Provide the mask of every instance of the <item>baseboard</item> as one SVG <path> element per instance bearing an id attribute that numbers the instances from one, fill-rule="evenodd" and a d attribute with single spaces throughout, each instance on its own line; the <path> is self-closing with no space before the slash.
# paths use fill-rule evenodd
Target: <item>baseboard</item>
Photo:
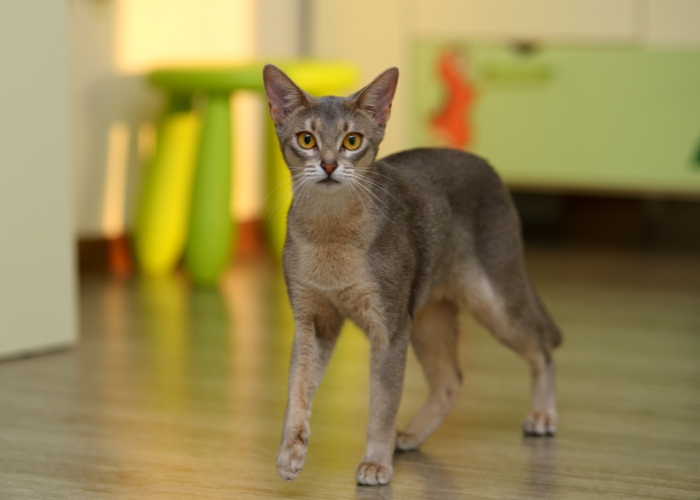
<path id="1" fill-rule="evenodd" d="M 138 264 L 133 252 L 132 237 L 128 234 L 115 238 L 99 237 L 79 238 L 77 244 L 78 268 L 80 276 L 91 275 L 104 275 L 127 276 L 137 271 Z M 232 245 L 232 259 L 247 258 L 266 253 L 267 249 L 264 239 L 263 225 L 261 220 L 251 220 L 238 223 L 236 238 Z"/>

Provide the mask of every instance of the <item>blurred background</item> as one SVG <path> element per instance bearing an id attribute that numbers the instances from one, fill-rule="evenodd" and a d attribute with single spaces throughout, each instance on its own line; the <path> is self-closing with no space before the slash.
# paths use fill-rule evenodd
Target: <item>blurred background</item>
<path id="1" fill-rule="evenodd" d="M 277 61 L 336 61 L 350 71 L 341 90 L 351 92 L 391 65 L 400 67 L 401 79 L 382 155 L 417 146 L 442 146 L 468 149 L 488 158 L 512 189 L 523 220 L 526 240 L 531 244 L 607 246 L 698 254 L 700 244 L 700 3 L 692 0 L 405 0 L 338 2 L 316 0 L 64 0 L 6 2 L 0 7 L 3 114 L 1 118 L 0 209 L 3 275 L 0 281 L 0 354 L 20 353 L 73 342 L 76 337 L 76 277 L 101 274 L 125 277 L 139 274 L 139 259 L 134 254 L 133 232 L 147 173 L 160 146 L 159 126 L 172 103 L 173 88 L 150 80 L 156 69 L 190 67 L 198 70 Z M 269 155 L 268 118 L 258 83 L 227 89 L 232 124 L 229 179 L 231 235 L 230 257 L 270 252 L 264 234 L 284 229 L 265 229 L 272 189 L 267 178 L 275 175 Z M 185 112 L 199 122 L 208 97 L 189 87 Z M 189 197 L 178 206 L 186 223 Z M 195 181 L 187 177 L 180 188 L 189 193 Z M 198 150 L 197 134 L 183 135 Z M 43 314 L 30 313 L 39 300 Z"/>

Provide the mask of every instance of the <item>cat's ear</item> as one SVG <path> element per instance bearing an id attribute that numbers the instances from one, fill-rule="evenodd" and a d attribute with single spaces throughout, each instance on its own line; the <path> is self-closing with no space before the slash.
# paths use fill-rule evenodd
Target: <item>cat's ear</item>
<path id="1" fill-rule="evenodd" d="M 366 111 L 372 115 L 374 121 L 377 126 L 384 126 L 390 117 L 391 107 L 398 81 L 399 71 L 395 66 L 384 71 L 367 86 L 355 94 L 351 96 L 357 107 Z"/>
<path id="2" fill-rule="evenodd" d="M 277 125 L 282 125 L 289 114 L 296 108 L 309 104 L 308 96 L 282 71 L 274 65 L 268 64 L 263 68 L 263 78 L 265 90 L 269 104 L 270 113 L 273 120 Z"/>

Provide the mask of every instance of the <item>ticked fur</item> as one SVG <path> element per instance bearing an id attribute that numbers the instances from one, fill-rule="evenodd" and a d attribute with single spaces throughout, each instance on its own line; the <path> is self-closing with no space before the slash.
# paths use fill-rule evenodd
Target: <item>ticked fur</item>
<path id="1" fill-rule="evenodd" d="M 295 335 L 289 381 L 288 401 L 277 467 L 284 480 L 295 479 L 304 465 L 310 432 L 309 419 L 312 397 L 319 383 L 344 320 L 350 319 L 366 332 L 371 344 L 370 418 L 367 431 L 367 448 L 355 475 L 359 484 L 387 484 L 393 475 L 392 460 L 393 451 L 416 449 L 439 425 L 454 404 L 462 380 L 456 356 L 458 310 L 467 308 L 495 337 L 524 357 L 533 374 L 532 408 L 523 425 L 527 435 L 554 435 L 557 423 L 552 350 L 560 341 L 560 334 L 538 298 L 525 270 L 518 218 L 509 195 L 495 172 L 484 160 L 464 152 L 436 149 L 411 150 L 376 161 L 398 79 L 395 67 L 384 72 L 365 88 L 347 98 L 328 96 L 315 99 L 302 91 L 281 70 L 269 65 L 264 70 L 265 87 L 282 152 L 293 176 L 293 194 L 283 258 L 286 281 L 295 319 Z M 425 404 L 408 426 L 397 434 L 395 424 L 402 389 L 407 346 L 411 342 L 429 383 L 430 393 Z"/>

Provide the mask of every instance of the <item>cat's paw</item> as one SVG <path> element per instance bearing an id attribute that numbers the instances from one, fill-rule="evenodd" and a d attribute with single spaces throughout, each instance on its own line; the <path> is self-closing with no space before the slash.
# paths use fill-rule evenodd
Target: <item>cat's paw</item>
<path id="1" fill-rule="evenodd" d="M 361 485 L 385 485 L 389 483 L 393 474 L 393 468 L 389 465 L 382 465 L 376 462 L 362 460 L 357 469 L 356 476 L 357 483 Z"/>
<path id="2" fill-rule="evenodd" d="M 395 449 L 398 451 L 412 451 L 417 450 L 422 443 L 414 434 L 403 431 L 397 431 Z"/>
<path id="3" fill-rule="evenodd" d="M 309 429 L 307 425 L 299 431 L 284 439 L 278 452 L 277 459 L 277 469 L 280 476 L 283 480 L 289 482 L 296 478 L 302 470 L 305 464 L 308 446 Z"/>
<path id="4" fill-rule="evenodd" d="M 553 436 L 556 434 L 557 426 L 557 417 L 556 412 L 546 411 L 533 411 L 527 416 L 522 425 L 524 434 L 527 436 Z"/>

